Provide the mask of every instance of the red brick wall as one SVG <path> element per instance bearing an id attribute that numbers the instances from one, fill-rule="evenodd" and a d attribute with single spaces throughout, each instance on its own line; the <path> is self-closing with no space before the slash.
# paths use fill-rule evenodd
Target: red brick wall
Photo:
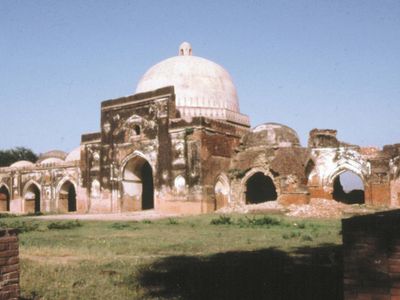
<path id="1" fill-rule="evenodd" d="M 344 300 L 357 299 L 380 299 L 384 300 L 395 299 L 400 299 L 400 210 L 350 218 L 342 220 L 343 246 L 344 278 Z"/>
<path id="2" fill-rule="evenodd" d="M 0 229 L 0 300 L 7 299 L 18 299 L 20 290 L 19 287 L 19 253 L 18 246 L 19 248 L 17 232 L 15 229 Z"/>

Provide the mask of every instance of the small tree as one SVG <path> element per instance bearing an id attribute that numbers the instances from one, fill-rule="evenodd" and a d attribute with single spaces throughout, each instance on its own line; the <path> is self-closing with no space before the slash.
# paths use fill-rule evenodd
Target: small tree
<path id="1" fill-rule="evenodd" d="M 38 158 L 38 155 L 36 154 L 30 149 L 23 147 L 15 147 L 15 148 L 3 150 L 0 150 L 0 167 L 2 167 L 9 166 L 15 162 L 22 160 L 28 160 L 26 161 L 36 162 Z"/>

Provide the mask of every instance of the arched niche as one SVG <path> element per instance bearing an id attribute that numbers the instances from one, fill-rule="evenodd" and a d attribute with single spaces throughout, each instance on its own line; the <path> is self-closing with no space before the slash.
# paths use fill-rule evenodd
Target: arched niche
<path id="1" fill-rule="evenodd" d="M 68 179 L 61 181 L 58 193 L 58 212 L 64 213 L 65 212 L 73 212 L 77 210 L 76 193 L 76 189 L 75 184 L 70 180 Z"/>
<path id="2" fill-rule="evenodd" d="M 221 174 L 216 178 L 216 182 L 214 186 L 215 200 L 215 210 L 219 209 L 225 206 L 229 203 L 230 199 L 229 197 L 230 193 L 230 187 L 228 178 L 225 174 Z"/>
<path id="3" fill-rule="evenodd" d="M 29 181 L 25 186 L 23 195 L 24 207 L 24 212 L 27 213 L 39 213 L 41 210 L 41 191 L 39 186 L 36 182 L 32 181 Z"/>
<path id="4" fill-rule="evenodd" d="M 128 159 L 123 166 L 122 171 L 122 177 L 121 181 L 122 187 L 121 196 L 121 205 L 122 211 L 130 211 L 152 209 L 154 208 L 154 195 L 153 172 L 151 165 L 143 156 L 135 155 Z"/>
<path id="5" fill-rule="evenodd" d="M 0 211 L 10 211 L 10 192 L 7 186 L 3 184 L 1 185 L 0 186 Z"/>

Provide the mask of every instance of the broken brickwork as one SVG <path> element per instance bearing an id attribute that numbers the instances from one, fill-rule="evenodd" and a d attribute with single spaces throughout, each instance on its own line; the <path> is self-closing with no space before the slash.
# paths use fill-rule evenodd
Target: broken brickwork
<path id="1" fill-rule="evenodd" d="M 0 229 L 0 299 L 19 299 L 20 290 L 19 285 L 19 270 L 20 272 L 19 263 L 19 249 L 17 230 L 13 229 Z"/>
<path id="2" fill-rule="evenodd" d="M 344 270 L 344 300 L 372 299 L 400 299 L 400 210 L 350 218 L 342 220 L 343 246 Z"/>

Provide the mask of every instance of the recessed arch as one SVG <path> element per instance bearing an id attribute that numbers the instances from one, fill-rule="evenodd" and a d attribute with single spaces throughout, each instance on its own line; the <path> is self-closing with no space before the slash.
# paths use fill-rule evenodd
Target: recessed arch
<path id="1" fill-rule="evenodd" d="M 154 193 L 153 170 L 148 160 L 142 155 L 134 154 L 125 159 L 122 167 L 121 176 L 121 211 L 130 211 L 152 209 L 154 208 Z"/>
<path id="2" fill-rule="evenodd" d="M 10 211 L 10 191 L 8 187 L 4 184 L 0 184 L 0 211 Z"/>
<path id="3" fill-rule="evenodd" d="M 311 159 L 309 159 L 305 166 L 304 172 L 305 178 L 305 184 L 307 185 L 310 181 L 310 177 L 311 177 L 313 172 L 314 172 L 316 166 L 314 161 Z"/>
<path id="4" fill-rule="evenodd" d="M 278 193 L 272 176 L 261 171 L 254 171 L 247 175 L 244 182 L 245 190 L 245 204 L 256 204 L 268 201 L 273 201 L 278 199 Z"/>
<path id="5" fill-rule="evenodd" d="M 333 178 L 332 194 L 332 198 L 337 201 L 342 202 L 346 204 L 365 204 L 365 186 L 364 181 L 361 176 L 350 170 L 343 170 Z"/>
<path id="6" fill-rule="evenodd" d="M 58 212 L 64 213 L 65 212 L 73 212 L 77 210 L 76 193 L 76 184 L 69 178 L 65 178 L 59 182 L 57 189 L 57 197 L 58 201 L 57 204 L 57 208 Z"/>
<path id="7" fill-rule="evenodd" d="M 26 183 L 23 191 L 24 211 L 26 213 L 39 213 L 41 210 L 41 192 L 40 185 L 31 179 L 30 181 Z"/>
<path id="8" fill-rule="evenodd" d="M 226 174 L 223 173 L 218 175 L 215 181 L 214 189 L 215 197 L 215 210 L 219 209 L 227 205 L 230 201 L 230 189 L 229 180 Z"/>

